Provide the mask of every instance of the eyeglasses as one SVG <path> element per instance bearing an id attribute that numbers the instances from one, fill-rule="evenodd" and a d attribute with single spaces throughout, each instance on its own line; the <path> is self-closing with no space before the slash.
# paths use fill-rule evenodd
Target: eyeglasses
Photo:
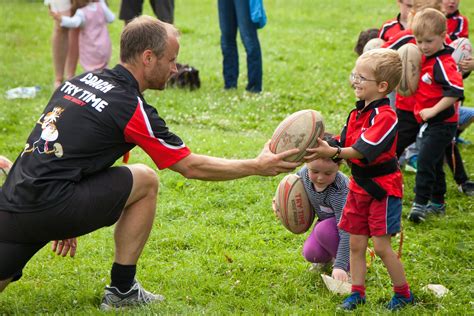
<path id="1" fill-rule="evenodd" d="M 352 72 L 351 74 L 350 72 L 349 80 L 354 83 L 359 84 L 363 82 L 369 81 L 373 81 L 375 82 L 378 80 L 372 79 L 368 79 L 360 75 L 356 74 Z"/>

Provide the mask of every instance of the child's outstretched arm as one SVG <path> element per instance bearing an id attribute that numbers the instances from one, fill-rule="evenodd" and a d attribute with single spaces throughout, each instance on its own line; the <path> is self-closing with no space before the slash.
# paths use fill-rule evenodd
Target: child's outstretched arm
<path id="1" fill-rule="evenodd" d="M 318 137 L 318 146 L 314 148 L 309 148 L 305 150 L 309 154 L 303 158 L 308 162 L 320 158 L 330 158 L 334 159 L 338 158 L 347 159 L 361 159 L 365 157 L 358 151 L 351 147 L 332 147 L 325 141 Z"/>

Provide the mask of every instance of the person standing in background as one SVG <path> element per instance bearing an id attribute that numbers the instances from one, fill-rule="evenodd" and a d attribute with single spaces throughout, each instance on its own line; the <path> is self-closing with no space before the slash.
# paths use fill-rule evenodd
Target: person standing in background
<path id="1" fill-rule="evenodd" d="M 150 4 L 156 17 L 160 20 L 167 23 L 173 24 L 174 20 L 174 0 L 150 0 Z M 119 19 L 124 20 L 125 25 L 129 23 L 132 19 L 141 15 L 143 10 L 143 0 L 122 0 L 120 8 Z"/>
<path id="2" fill-rule="evenodd" d="M 248 83 L 246 87 L 246 91 L 257 93 L 262 91 L 262 56 L 257 30 L 265 25 L 266 19 L 261 1 L 254 1 L 259 5 L 259 9 L 261 21 L 256 23 L 252 18 L 254 12 L 253 1 L 243 0 L 218 0 L 218 4 L 219 24 L 221 32 L 221 47 L 223 58 L 224 89 L 230 89 L 237 88 L 237 84 L 239 73 L 239 59 L 236 38 L 238 29 L 247 55 L 247 61 Z"/>
<path id="3" fill-rule="evenodd" d="M 78 61 L 79 53 L 78 37 L 79 39 L 79 29 L 68 29 L 60 26 L 60 24 L 55 22 L 52 37 L 52 53 L 54 70 L 55 74 L 54 87 L 55 89 L 61 85 L 65 78 L 67 80 L 74 77 Z M 50 11 L 51 12 L 66 16 L 70 16 L 72 7 L 71 0 L 44 0 L 44 4 L 48 6 Z"/>

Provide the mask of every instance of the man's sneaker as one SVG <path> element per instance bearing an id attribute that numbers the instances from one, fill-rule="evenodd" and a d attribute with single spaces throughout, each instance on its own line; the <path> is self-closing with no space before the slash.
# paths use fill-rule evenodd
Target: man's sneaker
<path id="1" fill-rule="evenodd" d="M 342 304 L 338 307 L 339 309 L 348 310 L 353 310 L 358 307 L 357 306 L 361 304 L 365 304 L 366 301 L 365 297 L 361 297 L 359 292 L 352 292 L 352 294 L 345 299 Z"/>
<path id="2" fill-rule="evenodd" d="M 419 203 L 414 202 L 412 206 L 411 210 L 408 216 L 409 220 L 415 223 L 419 223 L 425 221 L 427 214 L 427 205 L 417 204 Z"/>
<path id="3" fill-rule="evenodd" d="M 134 284 L 130 290 L 122 294 L 116 287 L 105 286 L 105 294 L 99 309 L 106 311 L 109 310 L 118 309 L 126 307 L 133 306 L 149 304 L 155 302 L 160 302 L 164 300 L 163 296 L 151 293 L 147 291 L 135 280 Z"/>
<path id="4" fill-rule="evenodd" d="M 387 309 L 394 311 L 398 310 L 402 308 L 408 304 L 414 304 L 415 302 L 414 296 L 410 290 L 410 296 L 411 297 L 407 298 L 399 294 L 394 294 L 394 295 L 387 305 Z"/>
<path id="5" fill-rule="evenodd" d="M 440 204 L 429 202 L 426 208 L 427 213 L 435 215 L 445 215 L 446 211 L 446 204 Z"/>
<path id="6" fill-rule="evenodd" d="M 458 188 L 460 192 L 465 194 L 469 196 L 474 196 L 474 182 L 468 180 L 462 184 L 458 186 Z"/>
<path id="7" fill-rule="evenodd" d="M 463 138 L 459 137 L 456 138 L 456 142 L 457 144 L 466 145 L 471 145 L 472 143 L 472 142 Z"/>

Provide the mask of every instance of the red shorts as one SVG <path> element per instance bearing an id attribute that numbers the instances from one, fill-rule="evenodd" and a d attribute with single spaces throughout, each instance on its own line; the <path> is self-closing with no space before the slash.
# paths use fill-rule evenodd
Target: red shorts
<path id="1" fill-rule="evenodd" d="M 401 221 L 402 203 L 401 198 L 390 196 L 386 196 L 383 200 L 379 201 L 369 195 L 356 193 L 350 190 L 348 194 L 346 204 L 338 227 L 351 234 L 358 235 L 376 236 L 391 235 L 400 232 Z"/>

